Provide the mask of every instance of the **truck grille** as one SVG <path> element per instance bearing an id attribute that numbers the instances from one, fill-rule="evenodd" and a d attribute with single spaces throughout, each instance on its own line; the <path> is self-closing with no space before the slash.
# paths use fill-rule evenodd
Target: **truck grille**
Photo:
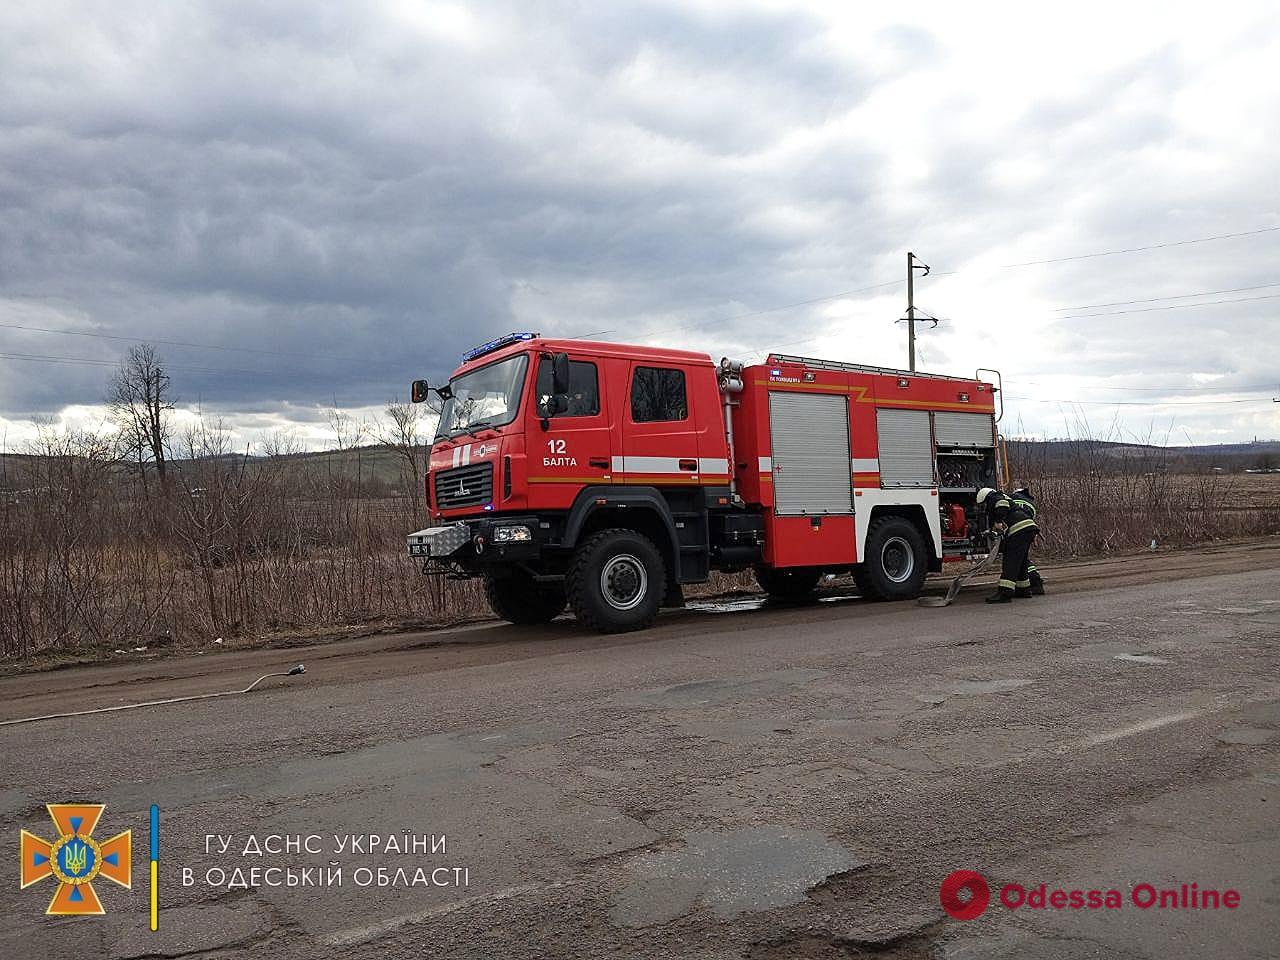
<path id="1" fill-rule="evenodd" d="M 493 501 L 493 464 L 487 462 L 443 471 L 435 476 L 434 484 L 435 499 L 437 509 L 444 510 L 483 505 Z"/>

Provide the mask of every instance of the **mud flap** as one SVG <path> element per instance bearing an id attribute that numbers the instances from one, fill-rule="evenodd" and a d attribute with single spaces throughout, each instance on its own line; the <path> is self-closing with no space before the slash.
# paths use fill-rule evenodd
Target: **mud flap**
<path id="1" fill-rule="evenodd" d="M 667 586 L 665 597 L 661 605 L 664 608 L 682 608 L 686 605 L 681 585 L 669 576 Z"/>

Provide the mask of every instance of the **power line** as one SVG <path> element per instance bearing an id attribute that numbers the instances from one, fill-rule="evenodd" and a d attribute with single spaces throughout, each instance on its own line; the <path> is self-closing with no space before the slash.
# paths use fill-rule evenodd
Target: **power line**
<path id="1" fill-rule="evenodd" d="M 0 327 L 25 331 L 133 342 L 146 342 L 164 345 L 348 363 L 360 362 L 352 358 L 336 357 L 262 348 L 237 347 L 168 339 L 144 338 L 93 332 L 48 328 L 24 324 L 0 323 Z M 896 279 L 869 286 L 706 321 L 685 323 L 678 326 L 643 332 L 640 336 L 649 337 L 671 332 L 709 327 L 830 301 L 895 286 L 902 282 Z M 1153 244 L 1116 250 L 1096 252 L 1003 265 L 1003 269 L 1141 252 L 1185 245 L 1251 236 L 1280 231 L 1280 225 L 1255 230 Z M 1247 287 L 1193 294 L 1076 307 L 1056 308 L 1056 312 L 1100 306 L 1122 305 L 1266 288 L 1280 284 L 1266 284 L 1255 287 Z M 583 334 L 570 335 L 566 339 L 583 339 L 617 333 L 615 328 Z M 1268 299 L 1272 297 L 1261 297 L 1211 302 L 1216 303 L 1244 302 L 1251 299 Z M 935 277 L 952 276 L 963 271 L 934 272 Z M 1180 306 L 1198 306 L 1203 304 L 1186 304 L 1152 309 L 1174 309 Z M 36 359 L 13 355 L 8 359 Z M 1079 317 L 1103 316 L 1111 314 L 1092 314 Z M 1123 313 L 1144 311 L 1117 311 L 1116 315 Z"/>
<path id="2" fill-rule="evenodd" d="M 1280 282 L 1243 287 L 1224 289 L 1142 299 L 1054 308 L 1056 312 L 1060 312 L 1116 306 L 1124 306 L 1136 304 L 1153 303 L 1166 300 L 1183 299 L 1257 290 L 1280 286 Z"/>
<path id="3" fill-rule="evenodd" d="M 1129 248 L 1029 261 L 1002 265 L 1002 269 L 1064 262 L 1141 252 L 1172 247 L 1245 237 L 1280 231 L 1280 225 L 1248 231 L 1167 242 Z"/>
<path id="4" fill-rule="evenodd" d="M 261 348 L 236 347 L 167 339 L 143 338 L 95 332 L 48 328 L 30 325 L 9 323 L 0 323 L 0 328 L 13 329 L 25 331 L 123 341 L 147 343 L 269 355 L 342 362 L 359 362 L 352 358 L 333 357 L 286 351 L 279 351 Z"/>
<path id="5" fill-rule="evenodd" d="M 1099 317 L 1115 316 L 1138 313 L 1155 312 L 1215 305 L 1260 301 L 1280 298 L 1280 294 L 1269 294 L 1259 296 L 1216 300 L 1185 304 L 1178 304 L 1125 310 L 1083 314 L 1072 314 L 1056 318 L 1062 320 Z"/>
<path id="6" fill-rule="evenodd" d="M 1153 244 L 1137 247 L 1088 253 L 1069 256 L 1002 265 L 1003 269 L 1126 254 L 1256 235 L 1280 231 L 1280 225 L 1255 230 Z M 1138 300 L 1104 304 L 1093 304 L 1076 307 L 1056 308 L 1061 311 L 1077 309 L 1090 309 L 1095 306 L 1119 306 L 1137 303 L 1205 296 L 1267 288 L 1280 285 L 1272 283 L 1255 286 L 1168 297 L 1153 298 L 1149 301 Z M 837 299 L 857 293 L 896 285 L 904 281 L 896 280 L 862 289 L 782 306 L 764 311 L 746 314 L 716 322 L 729 322 L 735 319 L 744 319 L 758 314 Z M 934 277 L 954 276 L 964 271 L 958 270 L 932 273 Z M 692 324 L 672 329 L 679 330 L 700 324 Z M 654 331 L 658 333 L 669 331 Z"/>
<path id="7" fill-rule="evenodd" d="M 1188 393 L 1218 393 L 1271 392 L 1271 384 L 1261 384 L 1235 387 L 1221 386 L 1186 387 L 1133 387 L 1098 385 L 1090 389 L 1131 392 L 1149 392 L 1163 394 Z M 1033 402 L 1047 402 L 1082 403 L 1106 405 L 1137 405 L 1142 406 L 1165 405 L 1180 405 L 1176 403 L 1168 404 L 1156 401 L 1076 401 L 1059 398 L 1035 399 L 1009 395 L 1009 399 L 1021 399 Z M 826 339 L 829 333 L 814 337 L 773 344 L 767 351 L 757 351 L 749 356 L 763 358 L 780 348 Z M 1262 398 L 1247 398 L 1235 400 L 1215 401 L 1194 401 L 1183 405 L 1199 405 L 1203 403 L 1238 403 L 1261 402 Z M 1018 379 L 1019 383 L 1036 386 L 1041 385 L 1041 381 Z"/>
<path id="8" fill-rule="evenodd" d="M 1269 384 L 1234 387 L 1224 386 L 1178 387 L 1141 387 L 1111 386 L 1102 384 L 1091 387 L 1094 389 L 1133 392 L 1180 393 L 1190 392 L 1195 393 L 1237 393 L 1265 391 L 1269 392 L 1272 388 Z M 1018 378 L 1018 383 L 1036 386 L 1044 385 L 1042 381 L 1030 380 Z M 1088 374 L 1082 375 L 1067 375 L 1088 378 Z"/>
<path id="9" fill-rule="evenodd" d="M 1063 262 L 1135 253 L 1201 243 L 1252 236 L 1280 231 L 1280 225 L 1247 231 L 1158 243 L 1129 248 L 1094 252 L 1001 265 L 1002 269 Z M 803 306 L 840 299 L 844 297 L 897 285 L 903 281 L 893 280 L 863 288 L 791 303 L 705 322 L 689 323 L 639 334 L 646 337 L 721 324 Z M 1219 292 L 1242 292 L 1247 289 L 1260 289 L 1277 284 L 1268 284 L 1253 288 L 1243 288 L 1203 294 L 1208 295 Z M 953 276 L 964 271 L 952 271 L 933 273 L 935 277 Z M 618 332 L 613 329 L 590 334 L 594 337 Z M 1182 297 L 1167 297 L 1152 300 L 1177 299 Z M 1060 308 L 1063 309 L 1088 309 L 1089 307 Z M 582 334 L 568 339 L 583 339 Z M 1189 293 L 1188 297 L 1201 295 Z"/>
<path id="10" fill-rule="evenodd" d="M 0 359 L 24 361 L 112 367 L 118 367 L 120 362 L 116 360 L 93 358 L 7 353 L 0 353 Z M 205 373 L 218 375 L 227 374 L 242 374 L 258 376 L 272 376 L 272 371 L 226 368 L 219 369 L 204 367 L 164 363 L 166 369 Z"/>
<path id="11" fill-rule="evenodd" d="M 1175 406 L 1197 407 L 1211 405 L 1261 403 L 1274 402 L 1267 398 L 1232 399 L 1222 400 L 1199 400 L 1175 402 L 1153 401 L 1100 401 L 1078 400 L 1063 398 L 1034 398 L 1011 395 L 1006 395 L 1006 399 L 1038 403 L 1059 403 L 1076 405 L 1166 407 Z"/>
<path id="12" fill-rule="evenodd" d="M 644 332 L 638 335 L 646 337 L 667 333 L 712 326 L 809 305 L 826 302 L 901 284 L 902 280 L 893 280 L 857 289 L 776 306 L 713 320 L 686 323 L 679 326 Z M 599 336 L 618 332 L 615 328 L 594 333 L 569 336 L 565 339 L 583 339 L 588 336 Z"/>

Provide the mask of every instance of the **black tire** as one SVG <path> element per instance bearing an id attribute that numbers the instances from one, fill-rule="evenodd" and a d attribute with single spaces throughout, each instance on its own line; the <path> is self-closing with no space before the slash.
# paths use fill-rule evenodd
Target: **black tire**
<path id="1" fill-rule="evenodd" d="M 537 583 L 525 572 L 517 570 L 498 573 L 485 573 L 483 580 L 486 598 L 496 617 L 515 624 L 530 625 L 547 623 L 563 611 L 566 605 L 566 598 L 563 586 Z"/>
<path id="2" fill-rule="evenodd" d="M 917 527 L 906 519 L 890 516 L 876 519 L 870 524 L 865 543 L 865 560 L 853 569 L 854 580 L 863 597 L 876 600 L 899 600 L 915 598 L 920 595 L 928 570 L 929 556 L 924 539 Z"/>
<path id="3" fill-rule="evenodd" d="M 760 586 L 772 599 L 787 603 L 799 603 L 811 599 L 821 576 L 821 571 L 804 568 L 774 568 L 758 565 L 754 567 L 755 579 Z"/>
<path id="4" fill-rule="evenodd" d="M 666 570 L 661 553 L 650 539 L 635 531 L 619 528 L 611 528 L 596 533 L 580 544 L 571 561 L 566 578 L 568 601 L 578 619 L 593 630 L 604 633 L 626 632 L 646 628 L 656 619 L 666 591 Z"/>

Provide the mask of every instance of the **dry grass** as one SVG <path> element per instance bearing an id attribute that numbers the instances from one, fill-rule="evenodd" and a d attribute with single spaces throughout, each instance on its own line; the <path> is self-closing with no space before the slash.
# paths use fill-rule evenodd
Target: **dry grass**
<path id="1" fill-rule="evenodd" d="M 1011 466 L 1014 475 L 1030 486 L 1037 501 L 1042 531 L 1038 548 L 1053 557 L 1083 557 L 1156 544 L 1178 546 L 1245 537 L 1280 535 L 1280 474 L 1259 475 L 1175 472 L 1186 465 L 1157 446 L 1122 457 L 1104 445 L 1083 443 L 1065 450 L 1048 445 L 1022 444 Z"/>
<path id="2" fill-rule="evenodd" d="M 358 471 L 316 471 L 287 452 L 251 459 L 229 455 L 215 429 L 190 437 L 191 448 L 166 487 L 138 482 L 132 471 L 121 468 L 105 445 L 91 435 L 45 436 L 24 462 L 22 479 L 0 504 L 0 656 L 24 658 L 41 651 L 107 651 L 139 645 L 182 644 L 381 621 L 443 622 L 480 613 L 484 601 L 477 586 L 422 577 L 404 555 L 404 534 L 424 523 L 414 496 L 373 496 Z"/>
<path id="3" fill-rule="evenodd" d="M 108 444 L 90 435 L 44 435 L 0 499 L 0 657 L 27 658 L 41 653 L 94 654 L 141 645 L 193 645 L 285 634 L 320 634 L 342 626 L 441 623 L 474 617 L 487 611 L 479 584 L 424 577 L 404 553 L 404 534 L 426 524 L 411 476 L 388 482 L 386 457 L 373 457 L 382 476 L 366 470 L 356 450 L 315 462 L 286 449 L 252 460 L 232 455 L 215 427 L 189 434 L 164 487 L 116 460 Z M 1176 544 L 1280 533 L 1280 476 L 1186 476 L 1169 473 L 1158 457 L 1117 459 L 1083 447 L 1068 458 L 1035 457 L 1023 445 L 1013 466 L 1032 487 L 1042 508 L 1042 552 L 1058 557 L 1085 556 L 1159 543 Z M 749 584 L 749 574 L 717 578 L 694 594 Z"/>

